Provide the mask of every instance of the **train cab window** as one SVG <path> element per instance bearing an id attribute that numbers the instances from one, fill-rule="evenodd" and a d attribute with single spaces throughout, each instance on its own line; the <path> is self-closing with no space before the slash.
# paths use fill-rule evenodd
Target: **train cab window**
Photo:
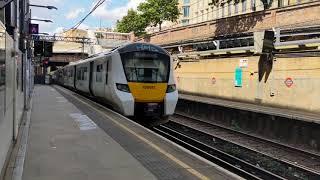
<path id="1" fill-rule="evenodd" d="M 127 53 L 121 54 L 121 57 L 125 72 L 127 79 L 128 82 L 142 82 L 159 83 L 163 83 L 168 82 L 168 79 L 170 71 L 169 72 L 170 66 L 170 57 L 166 55 L 158 53 L 150 52 L 131 52 Z"/>

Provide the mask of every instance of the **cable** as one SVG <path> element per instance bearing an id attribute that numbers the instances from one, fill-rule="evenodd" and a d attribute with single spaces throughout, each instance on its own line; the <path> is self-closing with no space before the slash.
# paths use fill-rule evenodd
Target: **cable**
<path id="1" fill-rule="evenodd" d="M 74 29 L 74 30 L 78 28 L 86 19 L 86 18 L 92 14 L 95 10 L 105 2 L 105 0 L 99 0 L 97 3 L 89 13 L 81 20 L 73 27 L 70 29 Z"/>
<path id="2" fill-rule="evenodd" d="M 66 29 L 63 33 L 67 32 L 71 30 L 75 30 L 89 17 L 97 8 L 103 4 L 106 0 L 99 0 L 89 13 L 77 23 L 72 27 L 67 30 Z"/>

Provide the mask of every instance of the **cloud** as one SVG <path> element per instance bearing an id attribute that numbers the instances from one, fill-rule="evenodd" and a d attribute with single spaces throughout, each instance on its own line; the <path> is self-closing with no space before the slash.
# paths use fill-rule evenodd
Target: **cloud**
<path id="1" fill-rule="evenodd" d="M 86 24 L 84 24 L 82 23 L 78 28 L 78 29 L 82 29 L 85 30 L 90 29 L 90 26 Z"/>
<path id="2" fill-rule="evenodd" d="M 54 32 L 54 33 L 58 34 L 64 32 L 65 28 L 63 27 L 57 27 Z"/>
<path id="3" fill-rule="evenodd" d="M 129 2 L 124 6 L 122 6 L 114 8 L 109 8 L 107 3 L 105 3 L 95 10 L 93 14 L 94 17 L 100 17 L 107 20 L 116 20 L 120 19 L 124 16 L 125 16 L 129 8 L 130 9 L 137 9 L 138 5 L 146 0 L 129 0 Z"/>
<path id="4" fill-rule="evenodd" d="M 74 19 L 78 18 L 79 15 L 85 12 L 85 9 L 83 8 L 77 8 L 79 9 L 72 10 L 67 14 L 66 18 L 69 19 Z"/>

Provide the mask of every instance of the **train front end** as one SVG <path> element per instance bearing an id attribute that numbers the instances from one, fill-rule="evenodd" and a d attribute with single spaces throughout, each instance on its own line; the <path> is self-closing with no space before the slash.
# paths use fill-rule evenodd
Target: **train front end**
<path id="1" fill-rule="evenodd" d="M 134 101 L 134 116 L 139 117 L 149 117 L 159 119 L 158 124 L 161 124 L 167 122 L 169 116 L 173 114 L 178 100 L 178 94 L 176 87 L 175 80 L 173 76 L 172 61 L 169 54 L 161 48 L 150 44 L 140 43 L 135 43 L 118 50 L 120 55 L 124 71 L 127 81 L 127 85 L 121 84 L 117 84 L 117 90 L 126 90 L 132 94 Z"/>

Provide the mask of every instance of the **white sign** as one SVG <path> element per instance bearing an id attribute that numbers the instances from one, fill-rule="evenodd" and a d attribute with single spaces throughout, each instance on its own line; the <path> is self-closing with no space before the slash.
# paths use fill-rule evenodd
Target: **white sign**
<path id="1" fill-rule="evenodd" d="M 13 1 L 14 0 L 0 0 L 0 8 L 4 8 L 7 4 Z"/>
<path id="2" fill-rule="evenodd" d="M 242 68 L 247 68 L 248 66 L 248 59 L 240 59 L 239 63 L 239 67 Z"/>

